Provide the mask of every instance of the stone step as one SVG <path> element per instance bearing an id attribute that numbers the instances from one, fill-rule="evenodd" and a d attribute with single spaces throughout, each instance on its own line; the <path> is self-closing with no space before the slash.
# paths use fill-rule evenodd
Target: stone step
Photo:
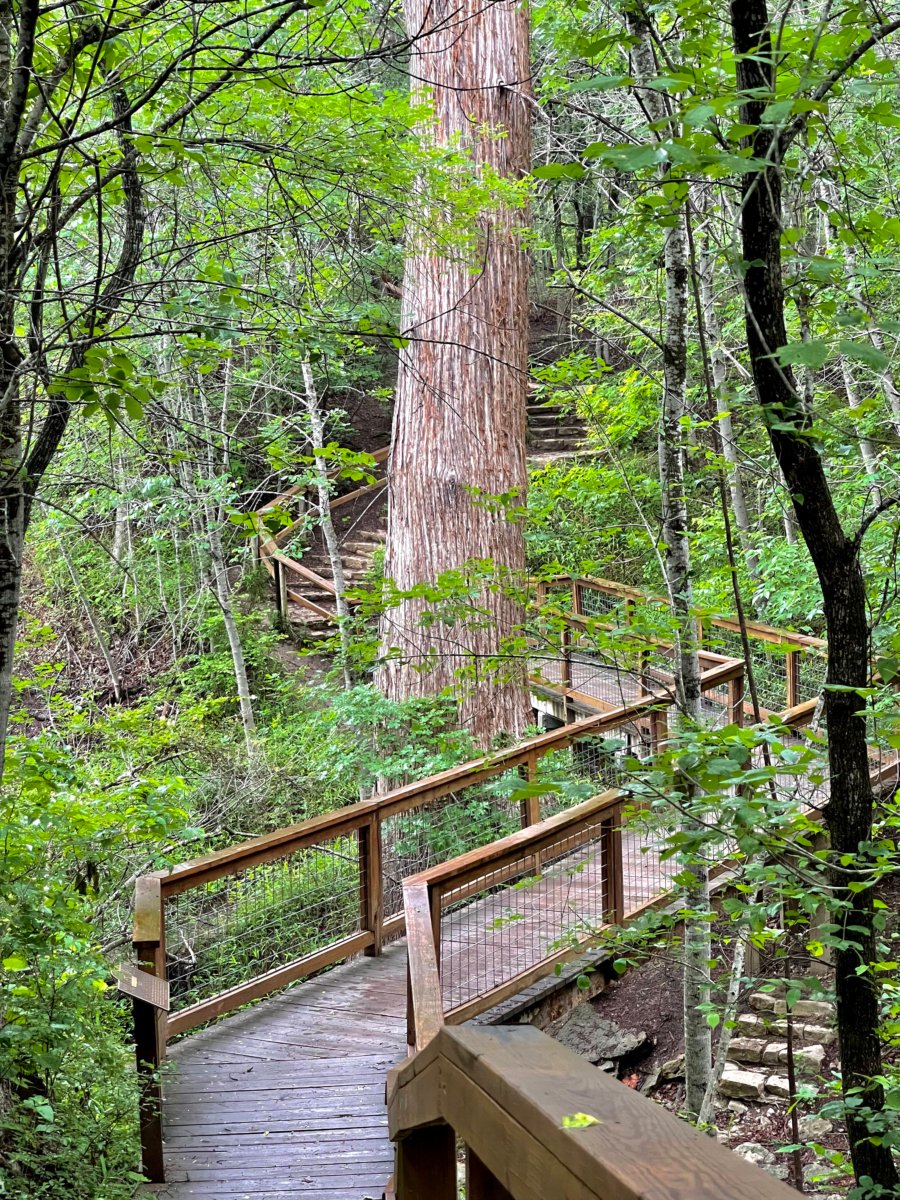
<path id="1" fill-rule="evenodd" d="M 772 1097 L 780 1099 L 790 1098 L 789 1082 L 786 1077 L 774 1073 L 740 1068 L 727 1064 L 719 1084 L 719 1094 L 729 1099 L 747 1101 L 763 1101 Z"/>
<path id="2" fill-rule="evenodd" d="M 754 1013 L 740 1015 L 736 1021 L 734 1033 L 739 1038 L 754 1038 L 772 1041 L 777 1036 L 784 1037 L 787 1033 L 787 1020 L 772 1013 L 768 1015 Z M 792 1024 L 792 1030 L 796 1045 L 803 1046 L 817 1044 L 830 1045 L 837 1039 L 834 1029 L 826 1026 L 794 1020 Z"/>
<path id="3" fill-rule="evenodd" d="M 774 1066 L 787 1063 L 787 1042 L 767 1042 L 757 1038 L 733 1037 L 728 1048 L 728 1060 L 735 1062 L 752 1065 L 760 1064 Z M 825 1049 L 820 1043 L 801 1047 L 796 1047 L 794 1051 L 794 1059 L 799 1069 L 817 1072 L 822 1068 L 825 1056 Z"/>
<path id="4" fill-rule="evenodd" d="M 791 1009 L 792 1017 L 810 1019 L 820 1024 L 832 1023 L 835 1019 L 835 1008 L 833 1002 L 826 1000 L 798 999 Z M 770 993 L 754 993 L 749 998 L 749 1005 L 759 1014 L 772 1014 L 776 1016 L 785 1016 L 787 1011 L 786 1000 Z"/>

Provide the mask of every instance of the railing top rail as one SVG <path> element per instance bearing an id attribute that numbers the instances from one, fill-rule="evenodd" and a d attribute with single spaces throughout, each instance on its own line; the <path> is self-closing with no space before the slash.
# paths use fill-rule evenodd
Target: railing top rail
<path id="1" fill-rule="evenodd" d="M 564 834 L 594 823 L 592 819 L 603 813 L 613 812 L 623 801 L 623 793 L 618 789 L 609 789 L 604 792 L 543 820 L 485 845 L 463 853 L 447 861 L 407 877 L 403 884 L 421 884 L 445 887 L 449 884 L 462 884 L 489 868 L 495 868 L 553 844 Z"/>
<path id="2" fill-rule="evenodd" d="M 444 1026 L 428 1047 L 391 1073 L 388 1086 L 389 1125 L 392 1138 L 401 1139 L 427 1123 L 439 1121 L 450 1125 L 515 1200 L 544 1200 L 548 1196 L 569 1196 L 584 1200 L 722 1200 L 786 1200 L 792 1194 L 786 1186 L 680 1120 L 659 1105 L 592 1067 L 588 1062 L 532 1026 L 487 1027 Z M 565 1118 L 580 1111 L 596 1117 L 593 1126 L 568 1128 Z"/>
<path id="3" fill-rule="evenodd" d="M 377 816 L 383 818 L 429 803 L 464 787 L 471 786 L 528 763 L 552 750 L 564 749 L 576 741 L 612 730 L 673 703 L 673 696 L 658 690 L 635 703 L 619 707 L 569 724 L 506 749 L 461 764 L 429 777 L 400 787 L 366 801 L 359 802 L 150 874 L 146 877 L 159 879 L 164 893 L 174 895 L 191 887 L 280 856 L 287 852 L 350 832 L 367 824 Z M 741 676 L 744 662 L 734 659 L 725 661 L 703 673 L 700 684 L 706 690 Z"/>
<path id="4" fill-rule="evenodd" d="M 565 748 L 574 741 L 601 733 L 641 717 L 663 705 L 671 704 L 671 697 L 657 694 L 633 705 L 625 706 L 565 726 L 491 755 L 472 760 L 366 801 L 359 802 L 154 873 L 147 877 L 159 879 L 165 893 L 174 894 L 200 881 L 205 881 L 278 856 L 290 849 L 302 848 L 326 837 L 331 838 L 356 829 L 372 820 L 376 814 L 384 817 L 424 804 L 464 787 L 478 783 L 521 765 L 551 750 Z"/>
<path id="5" fill-rule="evenodd" d="M 669 603 L 665 597 L 654 595 L 629 586 L 599 577 L 576 577 L 559 575 L 542 582 L 557 583 L 566 582 L 583 586 L 609 594 L 620 595 L 627 599 L 640 600 L 665 604 Z M 755 621 L 747 621 L 746 626 L 749 635 L 766 641 L 784 644 L 794 644 L 801 648 L 817 650 L 827 650 L 827 642 L 823 639 L 771 626 Z M 713 626 L 740 633 L 741 623 L 732 617 L 712 617 L 708 619 Z"/>

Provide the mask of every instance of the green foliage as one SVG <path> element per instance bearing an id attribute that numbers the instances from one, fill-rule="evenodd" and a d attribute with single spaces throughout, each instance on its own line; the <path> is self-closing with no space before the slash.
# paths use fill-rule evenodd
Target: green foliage
<path id="1" fill-rule="evenodd" d="M 121 884 L 121 870 L 136 851 L 154 857 L 159 846 L 186 823 L 178 787 L 152 779 L 131 780 L 105 787 L 84 777 L 69 755 L 40 740 L 14 742 L 8 754 L 0 811 L 0 1037 L 0 1146 L 6 1166 L 5 1194 L 23 1199 L 77 1197 L 87 1200 L 113 1200 L 130 1195 L 136 1180 L 136 1097 L 128 1047 L 129 1014 L 109 989 L 109 962 L 101 950 L 104 925 L 102 896 Z"/>

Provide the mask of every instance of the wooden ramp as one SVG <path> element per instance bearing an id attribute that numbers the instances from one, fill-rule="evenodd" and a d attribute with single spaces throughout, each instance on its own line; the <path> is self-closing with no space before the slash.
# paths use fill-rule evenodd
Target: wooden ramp
<path id="1" fill-rule="evenodd" d="M 359 958 L 186 1038 L 171 1048 L 165 1088 L 165 1144 L 168 1182 L 154 1192 L 163 1200 L 221 1197 L 225 1200 L 284 1200 L 288 1196 L 341 1200 L 379 1200 L 393 1169 L 393 1148 L 388 1138 L 385 1099 L 386 1072 L 406 1057 L 406 943 L 390 945 L 379 958 Z"/>

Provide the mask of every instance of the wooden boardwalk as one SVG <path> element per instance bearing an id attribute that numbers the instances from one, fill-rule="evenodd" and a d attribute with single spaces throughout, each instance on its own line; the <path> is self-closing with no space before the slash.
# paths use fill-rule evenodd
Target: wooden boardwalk
<path id="1" fill-rule="evenodd" d="M 171 1047 L 164 1085 L 164 1116 L 167 1183 L 154 1190 L 161 1200 L 283 1200 L 288 1195 L 326 1200 L 379 1200 L 393 1169 L 393 1150 L 386 1131 L 385 1073 L 406 1056 L 406 945 L 403 939 L 388 946 L 380 957 L 359 957 L 187 1037 Z M 602 920 L 602 879 L 598 844 L 591 843 L 544 865 L 538 878 L 524 886 L 502 886 L 444 916 L 441 936 L 446 1011 L 543 960 L 565 933 Z M 663 890 L 658 855 L 640 853 L 636 835 L 627 833 L 623 853 L 627 910 L 632 910 Z"/>
<path id="2" fill-rule="evenodd" d="M 284 1200 L 288 1196 L 341 1200 L 379 1200 L 393 1169 L 393 1152 L 387 1133 L 385 1082 L 386 1072 L 406 1056 L 406 944 L 398 941 L 377 958 L 359 958 L 187 1037 L 172 1047 L 165 1085 L 164 1113 L 167 1184 L 153 1190 L 163 1200 L 221 1197 L 225 1200 Z"/>

